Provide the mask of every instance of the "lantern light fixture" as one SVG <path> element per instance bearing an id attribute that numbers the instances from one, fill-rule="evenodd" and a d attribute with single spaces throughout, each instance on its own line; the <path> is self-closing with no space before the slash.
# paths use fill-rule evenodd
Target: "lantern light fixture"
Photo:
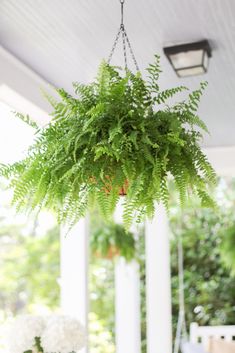
<path id="1" fill-rule="evenodd" d="M 184 77 L 198 75 L 203 74 L 207 72 L 209 63 L 209 59 L 212 55 L 212 51 L 208 40 L 204 40 L 196 42 L 183 44 L 163 48 L 165 54 L 170 62 L 176 73 L 178 77 Z"/>

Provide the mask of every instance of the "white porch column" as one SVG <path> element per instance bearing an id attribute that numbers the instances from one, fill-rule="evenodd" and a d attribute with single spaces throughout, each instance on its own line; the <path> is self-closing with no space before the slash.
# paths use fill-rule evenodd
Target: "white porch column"
<path id="1" fill-rule="evenodd" d="M 127 263 L 124 258 L 120 258 L 115 266 L 115 323 L 116 345 L 116 353 L 140 353 L 141 349 L 141 336 L 140 313 L 140 282 L 139 267 L 138 263 L 134 261 Z M 122 205 L 119 201 L 115 216 L 116 223 L 122 223 L 121 215 L 122 213 Z"/>
<path id="2" fill-rule="evenodd" d="M 88 222 L 87 217 L 79 221 L 67 235 L 65 229 L 61 229 L 61 308 L 63 313 L 77 318 L 85 327 L 88 334 Z M 80 352 L 85 353 L 89 349 L 85 349 Z"/>
<path id="3" fill-rule="evenodd" d="M 147 317 L 147 353 L 171 353 L 172 351 L 171 299 L 171 288 L 170 265 L 170 254 L 169 237 L 167 216 L 163 206 L 158 206 L 153 221 L 146 221 L 146 283 Z"/>

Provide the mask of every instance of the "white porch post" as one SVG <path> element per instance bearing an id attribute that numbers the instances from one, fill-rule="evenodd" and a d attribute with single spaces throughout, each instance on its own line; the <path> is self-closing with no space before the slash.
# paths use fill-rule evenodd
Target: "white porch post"
<path id="1" fill-rule="evenodd" d="M 77 318 L 85 327 L 88 334 L 88 230 L 88 220 L 85 218 L 79 221 L 70 232 L 67 236 L 65 229 L 61 229 L 61 308 L 63 313 Z M 83 353 L 88 352 L 87 348 L 80 351 Z"/>
<path id="2" fill-rule="evenodd" d="M 116 345 L 116 353 L 140 353 L 141 349 L 140 312 L 140 285 L 139 266 L 137 262 L 135 261 L 128 263 L 121 257 L 115 265 L 115 323 Z M 122 211 L 122 205 L 120 201 L 117 207 L 115 218 L 117 223 L 122 223 L 121 217 Z"/>
<path id="3" fill-rule="evenodd" d="M 147 353 L 172 353 L 172 337 L 171 314 L 171 299 L 170 254 L 168 223 L 166 213 L 163 206 L 158 206 L 153 221 L 146 221 L 146 283 L 147 317 Z"/>

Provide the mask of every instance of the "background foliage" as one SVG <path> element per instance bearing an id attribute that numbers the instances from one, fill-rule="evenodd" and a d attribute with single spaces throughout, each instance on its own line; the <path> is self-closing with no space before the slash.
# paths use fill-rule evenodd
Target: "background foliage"
<path id="1" fill-rule="evenodd" d="M 176 324 L 178 313 L 178 285 L 176 240 L 180 233 L 183 237 L 185 268 L 185 280 L 186 314 L 187 324 L 193 321 L 203 324 L 235 324 L 235 291 L 234 280 L 226 261 L 226 252 L 221 251 L 227 239 L 227 231 L 235 222 L 234 210 L 235 204 L 235 182 L 230 180 L 222 179 L 215 195 L 220 211 L 216 215 L 212 210 L 200 209 L 197 200 L 192 199 L 190 206 L 182 212 L 175 201 L 174 192 L 172 194 L 170 213 L 172 233 L 171 248 L 172 256 L 172 281 L 173 317 L 174 329 Z M 36 312 L 40 310 L 54 310 L 59 304 L 59 288 L 58 284 L 59 268 L 59 244 L 58 229 L 53 229 L 43 235 L 37 235 L 32 231 L 35 227 L 8 221 L 1 207 L 0 230 L 0 316 L 2 323 L 6 317 L 26 311 Z M 111 353 L 115 352 L 114 336 L 114 262 L 91 255 L 90 262 L 90 310 L 91 352 L 96 353 Z M 141 271 L 142 321 L 142 353 L 146 352 L 145 292 L 144 243 L 144 238 L 140 237 L 138 245 L 138 255 Z M 102 225 L 103 220 L 94 212 L 91 216 L 91 232 Z"/>
<path id="2" fill-rule="evenodd" d="M 234 210 L 235 200 L 234 181 L 222 179 L 215 195 L 220 209 L 219 214 L 209 209 L 201 209 L 196 201 L 192 200 L 191 204 L 183 212 L 176 206 L 171 209 L 171 227 L 173 236 L 171 244 L 172 260 L 172 286 L 173 308 L 173 316 L 174 326 L 176 326 L 176 322 L 178 310 L 178 280 L 177 257 L 177 237 L 181 235 L 183 241 L 184 257 L 184 268 L 186 319 L 188 327 L 191 322 L 197 322 L 201 325 L 214 325 L 235 324 L 235 287 L 234 283 L 235 279 L 226 264 L 228 254 L 222 250 L 227 242 L 230 226 L 235 224 Z M 235 263 L 235 258 L 233 258 L 233 266 Z M 234 252 L 234 248 L 230 250 Z"/>
<path id="3" fill-rule="evenodd" d="M 3 320 L 10 316 L 19 314 L 25 310 L 32 311 L 41 309 L 47 311 L 47 308 L 54 309 L 59 306 L 59 286 L 58 282 L 59 276 L 59 232 L 58 227 L 52 228 L 44 234 L 37 234 L 36 231 L 37 224 L 33 222 L 17 222 L 15 218 L 14 223 L 10 223 L 6 216 L 0 216 L 0 318 Z"/>

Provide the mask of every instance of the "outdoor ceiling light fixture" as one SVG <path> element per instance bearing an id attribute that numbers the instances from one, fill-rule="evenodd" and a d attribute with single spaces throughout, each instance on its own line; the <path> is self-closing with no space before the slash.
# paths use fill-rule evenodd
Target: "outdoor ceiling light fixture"
<path id="1" fill-rule="evenodd" d="M 176 73 L 178 77 L 184 77 L 203 74 L 207 72 L 208 69 L 209 59 L 212 55 L 211 48 L 209 44 L 208 40 L 203 40 L 201 41 L 192 43 L 182 44 L 174 46 L 166 47 L 163 49 L 165 54 L 170 62 Z"/>

